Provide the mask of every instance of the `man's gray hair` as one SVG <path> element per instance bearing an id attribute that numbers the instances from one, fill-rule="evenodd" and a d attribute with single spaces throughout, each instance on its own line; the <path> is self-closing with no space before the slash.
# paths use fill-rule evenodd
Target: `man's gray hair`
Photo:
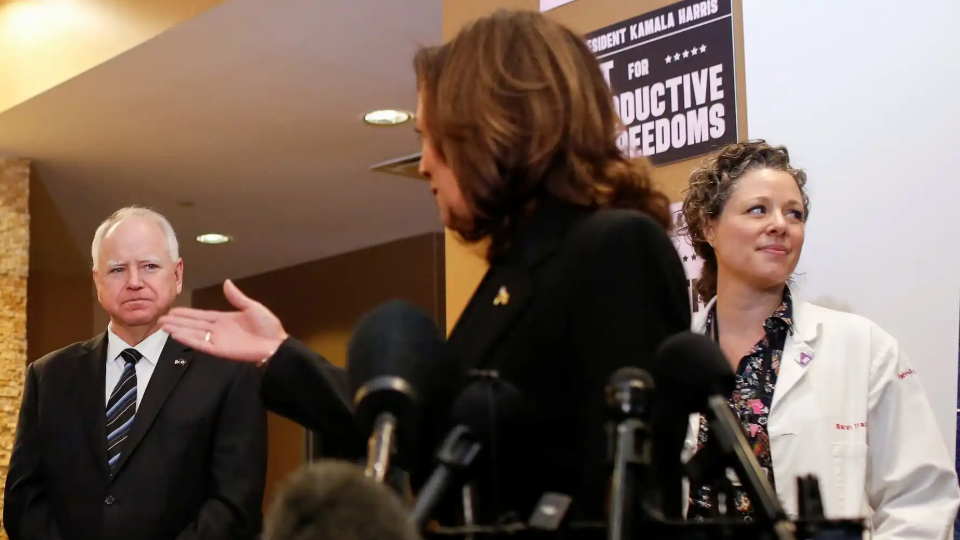
<path id="1" fill-rule="evenodd" d="M 119 209 L 102 222 L 96 231 L 92 244 L 91 252 L 94 270 L 98 270 L 98 262 L 103 239 L 111 229 L 125 219 L 132 217 L 142 218 L 151 221 L 159 227 L 166 237 L 168 250 L 171 260 L 175 262 L 179 259 L 178 242 L 173 228 L 169 221 L 162 215 L 151 209 L 134 205 Z"/>

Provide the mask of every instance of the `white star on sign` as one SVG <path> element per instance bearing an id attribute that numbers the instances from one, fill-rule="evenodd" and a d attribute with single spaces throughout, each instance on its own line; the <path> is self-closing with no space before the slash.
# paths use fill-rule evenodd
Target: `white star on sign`
<path id="1" fill-rule="evenodd" d="M 667 55 L 665 59 L 665 63 L 668 63 L 668 65 L 671 61 L 671 56 Z"/>
<path id="2" fill-rule="evenodd" d="M 703 53 L 705 53 L 707 48 L 706 45 L 702 45 L 700 48 L 700 52 Z"/>
<path id="3" fill-rule="evenodd" d="M 695 55 L 698 53 L 698 49 L 695 47 L 691 49 L 690 52 L 691 55 Z"/>
<path id="4" fill-rule="evenodd" d="M 680 57 L 680 54 L 678 53 L 674 55 L 674 59 L 675 61 L 679 61 Z"/>
<path id="5" fill-rule="evenodd" d="M 689 56 L 689 52 L 688 50 L 684 50 L 682 54 L 683 58 L 687 58 Z"/>

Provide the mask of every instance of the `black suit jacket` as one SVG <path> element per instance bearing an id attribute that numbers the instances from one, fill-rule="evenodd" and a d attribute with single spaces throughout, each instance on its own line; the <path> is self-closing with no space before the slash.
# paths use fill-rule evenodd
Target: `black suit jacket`
<path id="1" fill-rule="evenodd" d="M 451 401 L 478 372 L 493 371 L 519 389 L 524 397 L 523 409 L 497 441 L 495 465 L 477 475 L 480 522 L 491 521 L 511 512 L 524 521 L 544 491 L 557 491 L 573 495 L 575 519 L 603 519 L 609 480 L 605 423 L 604 388 L 611 374 L 622 366 L 638 366 L 652 371 L 653 353 L 664 338 L 690 328 L 690 310 L 685 275 L 676 250 L 663 228 L 646 215 L 628 210 L 587 211 L 555 201 L 548 201 L 531 217 L 504 258 L 492 264 L 448 339 L 448 351 L 452 359 L 443 378 L 450 382 L 435 402 L 428 405 L 420 461 L 411 472 L 415 488 L 431 467 L 432 452 L 448 428 Z M 294 340 L 287 341 L 271 361 L 263 382 L 263 395 L 269 407 L 323 434 L 323 447 L 346 457 L 363 453 L 363 443 L 350 422 L 349 394 L 341 373 Z M 665 513 L 680 517 L 679 457 L 687 424 L 686 416 L 660 410 L 654 424 L 663 443 L 657 448 L 657 472 L 677 481 L 664 487 Z M 509 300 L 494 303 L 504 290 Z"/>
<path id="2" fill-rule="evenodd" d="M 264 407 L 258 398 L 260 373 L 253 366 L 204 355 L 168 338 L 139 406 L 115 475 L 109 476 L 106 453 L 105 406 L 106 333 L 91 340 L 69 346 L 39 359 L 28 367 L 18 426 L 5 489 L 4 526 L 11 539 L 158 540 L 240 539 L 253 537 L 260 531 L 266 470 L 266 420 Z"/>

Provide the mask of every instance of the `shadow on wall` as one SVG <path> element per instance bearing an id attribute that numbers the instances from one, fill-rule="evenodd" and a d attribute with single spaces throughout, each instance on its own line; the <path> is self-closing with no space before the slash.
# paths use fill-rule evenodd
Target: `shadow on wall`
<path id="1" fill-rule="evenodd" d="M 30 224 L 29 276 L 27 286 L 27 349 L 28 363 L 72 343 L 89 339 L 94 322 L 94 308 L 96 302 L 89 263 L 89 255 L 76 244 L 65 221 L 36 168 L 31 168 L 29 202 Z"/>
<path id="2" fill-rule="evenodd" d="M 811 300 L 812 304 L 822 307 L 842 312 L 851 313 L 855 313 L 853 308 L 848 304 L 842 302 L 828 296 L 823 296 Z"/>
<path id="3" fill-rule="evenodd" d="M 811 297 L 807 297 L 803 294 L 803 290 L 806 283 L 806 274 L 803 272 L 798 272 L 791 276 L 790 283 L 792 288 L 799 292 L 801 298 L 815 305 L 825 308 L 847 313 L 855 314 L 854 307 L 831 296 L 826 295 L 815 298 Z"/>

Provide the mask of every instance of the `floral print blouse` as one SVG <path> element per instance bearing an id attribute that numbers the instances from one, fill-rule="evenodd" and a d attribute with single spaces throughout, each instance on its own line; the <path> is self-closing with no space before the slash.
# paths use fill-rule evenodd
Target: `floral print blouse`
<path id="1" fill-rule="evenodd" d="M 736 374 L 736 385 L 729 405 L 738 416 L 760 466 L 767 475 L 771 486 L 775 486 L 767 422 L 787 334 L 792 331 L 792 304 L 789 289 L 785 289 L 783 302 L 764 323 L 766 334 L 740 362 Z M 688 519 L 698 521 L 717 517 L 718 512 L 714 507 L 716 501 L 710 485 L 696 484 L 691 486 Z M 741 487 L 734 474 L 730 472 L 733 500 L 726 500 L 726 517 L 740 516 L 745 521 L 752 521 L 754 510 L 746 494 Z M 702 449 L 709 437 L 707 421 L 701 416 L 697 445 L 697 451 Z M 707 335 L 715 335 L 715 307 L 708 315 L 706 325 Z"/>

